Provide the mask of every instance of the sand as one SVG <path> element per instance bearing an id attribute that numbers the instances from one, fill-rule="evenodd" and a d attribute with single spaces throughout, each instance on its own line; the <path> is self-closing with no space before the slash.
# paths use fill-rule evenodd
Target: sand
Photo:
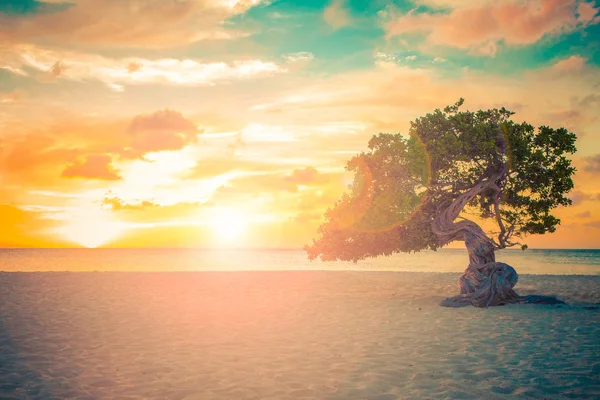
<path id="1" fill-rule="evenodd" d="M 0 273 L 0 399 L 439 399 L 600 398 L 600 309 L 600 276 L 522 276 L 517 288 L 520 294 L 557 295 L 571 306 L 519 305 L 482 309 L 471 308 L 451 309 L 437 306 L 443 298 L 456 294 L 458 274 L 395 272 L 285 272 L 113 273 Z"/>

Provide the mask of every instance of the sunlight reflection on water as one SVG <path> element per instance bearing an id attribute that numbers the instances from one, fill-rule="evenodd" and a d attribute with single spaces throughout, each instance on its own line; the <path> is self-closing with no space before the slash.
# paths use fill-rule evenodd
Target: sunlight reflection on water
<path id="1" fill-rule="evenodd" d="M 216 271 L 253 270 L 341 270 L 386 271 L 453 272 L 463 272 L 469 259 L 465 249 L 443 249 L 436 252 L 431 251 L 409 254 L 398 254 L 391 256 L 364 260 L 357 263 L 347 262 L 310 262 L 302 250 L 224 250 L 174 249 L 0 249 L 0 271 Z M 511 264 L 520 274 L 571 274 L 600 275 L 600 250 L 546 250 L 536 249 L 523 252 L 519 250 L 506 250 L 497 253 L 497 260 Z"/>

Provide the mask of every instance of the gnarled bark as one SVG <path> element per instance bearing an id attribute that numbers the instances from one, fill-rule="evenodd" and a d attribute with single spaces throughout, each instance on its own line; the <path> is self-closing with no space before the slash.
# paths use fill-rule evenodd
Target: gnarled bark
<path id="1" fill-rule="evenodd" d="M 496 247 L 492 241 L 476 223 L 465 219 L 454 222 L 467 203 L 479 194 L 488 189 L 500 190 L 495 183 L 497 176 L 479 183 L 456 199 L 436 217 L 432 224 L 432 230 L 438 238 L 440 247 L 455 240 L 464 240 L 469 256 L 469 265 L 459 280 L 460 295 L 444 300 L 440 305 L 451 307 L 461 307 L 471 305 L 477 307 L 483 307 L 503 305 L 513 303 L 539 303 L 554 304 L 563 303 L 557 299 L 541 296 L 519 296 L 513 289 L 518 280 L 518 275 L 514 268 L 504 263 L 495 261 L 495 251 Z"/>

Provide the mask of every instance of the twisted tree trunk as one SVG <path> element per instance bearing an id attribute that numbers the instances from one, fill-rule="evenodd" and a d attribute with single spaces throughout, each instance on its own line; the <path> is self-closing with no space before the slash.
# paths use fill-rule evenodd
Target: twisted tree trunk
<path id="1" fill-rule="evenodd" d="M 458 307 L 472 305 L 476 307 L 485 307 L 520 302 L 520 297 L 512 290 L 518 280 L 518 276 L 515 270 L 509 265 L 495 261 L 495 246 L 478 224 L 465 219 L 458 222 L 454 222 L 466 204 L 479 194 L 489 189 L 498 189 L 495 182 L 497 177 L 486 180 L 481 182 L 465 193 L 460 196 L 438 215 L 432 224 L 432 230 L 437 236 L 441 246 L 456 240 L 464 240 L 469 256 L 469 265 L 459 281 L 460 291 L 459 295 L 441 302 L 443 306 Z"/>
<path id="2" fill-rule="evenodd" d="M 499 188 L 495 183 L 499 176 L 495 176 L 479 183 L 456 199 L 436 217 L 432 224 L 432 230 L 438 238 L 440 246 L 444 245 L 456 240 L 464 240 L 469 256 L 469 265 L 459 280 L 460 295 L 444 300 L 440 305 L 451 307 L 462 307 L 471 305 L 477 307 L 497 306 L 514 303 L 556 304 L 565 304 L 554 297 L 533 295 L 527 296 L 519 296 L 513 289 L 518 280 L 518 275 L 513 267 L 507 264 L 495 261 L 495 251 L 496 247 L 480 226 L 472 221 L 464 219 L 454 222 L 468 202 L 481 193 L 490 189 L 498 192 Z"/>

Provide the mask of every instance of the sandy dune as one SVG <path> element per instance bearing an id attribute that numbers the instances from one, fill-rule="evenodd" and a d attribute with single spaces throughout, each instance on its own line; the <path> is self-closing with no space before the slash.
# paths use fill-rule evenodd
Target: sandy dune
<path id="1" fill-rule="evenodd" d="M 600 398 L 600 310 L 592 304 L 600 303 L 600 276 L 522 276 L 517 288 L 519 293 L 555 295 L 572 304 L 568 307 L 523 305 L 486 309 L 438 307 L 440 300 L 456 293 L 457 274 L 394 272 L 313 272 L 83 273 L 0 273 L 0 399 L 431 399 Z"/>

